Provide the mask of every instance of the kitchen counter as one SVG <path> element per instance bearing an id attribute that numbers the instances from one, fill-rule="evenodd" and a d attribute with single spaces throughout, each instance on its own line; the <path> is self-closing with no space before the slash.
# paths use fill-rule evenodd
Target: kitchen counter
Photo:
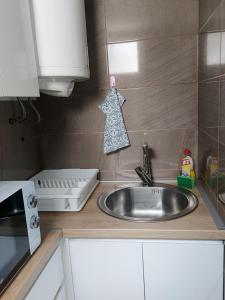
<path id="1" fill-rule="evenodd" d="M 199 199 L 199 206 L 190 214 L 174 220 L 150 223 L 140 223 L 121 220 L 109 216 L 101 211 L 97 206 L 97 197 L 103 192 L 119 185 L 117 184 L 101 183 L 92 195 L 83 210 L 79 212 L 53 213 L 40 213 L 42 229 L 62 229 L 63 237 L 86 238 L 118 238 L 151 239 L 182 239 L 215 240 L 221 240 L 225 239 L 225 231 L 218 230 L 197 188 L 196 187 L 193 191 Z"/>
<path id="2" fill-rule="evenodd" d="M 117 184 L 101 183 L 94 192 L 81 212 L 63 212 L 59 213 L 47 212 L 40 213 L 42 236 L 42 244 L 29 261 L 18 274 L 5 292 L 0 298 L 0 300 L 22 300 L 38 277 L 51 256 L 59 244 L 62 238 L 94 238 L 153 239 L 187 239 L 210 240 L 225 240 L 225 231 L 217 229 L 197 188 L 193 190 L 199 201 L 198 207 L 190 214 L 178 219 L 168 221 L 151 223 L 139 223 L 120 220 L 109 216 L 101 211 L 97 206 L 97 198 L 103 192 L 119 185 Z"/>

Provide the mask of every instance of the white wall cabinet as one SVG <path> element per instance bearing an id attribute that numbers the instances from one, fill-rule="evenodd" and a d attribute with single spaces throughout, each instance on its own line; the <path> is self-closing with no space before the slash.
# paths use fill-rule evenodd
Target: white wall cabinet
<path id="1" fill-rule="evenodd" d="M 70 251 L 73 277 L 75 300 L 123 300 L 127 299 L 132 300 L 144 300 L 143 266 L 142 261 L 142 247 L 141 243 L 126 241 L 117 242 L 111 241 L 70 240 Z"/>
<path id="2" fill-rule="evenodd" d="M 23 96 L 32 97 L 39 96 L 39 89 L 35 53 L 31 21 L 31 16 L 29 0 L 0 0 L 0 41 L 1 45 L 0 50 L 0 97 L 10 97 Z"/>
<path id="3" fill-rule="evenodd" d="M 223 246 L 222 242 L 191 241 L 155 241 L 143 244 L 143 252 L 144 270 L 145 286 L 146 300 L 188 300 L 192 299 L 205 300 L 223 300 Z"/>
<path id="4" fill-rule="evenodd" d="M 122 300 L 126 299 L 133 300 L 188 300 L 192 299 L 205 300 L 223 300 L 223 242 L 211 241 L 160 241 L 96 240 L 78 240 L 72 239 L 69 241 L 70 247 L 70 252 L 75 299 L 78 300 Z"/>

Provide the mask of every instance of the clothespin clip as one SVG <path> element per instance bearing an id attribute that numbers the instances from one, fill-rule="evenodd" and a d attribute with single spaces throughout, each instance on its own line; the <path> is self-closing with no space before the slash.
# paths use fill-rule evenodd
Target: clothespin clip
<path id="1" fill-rule="evenodd" d="M 110 86 L 111 88 L 115 88 L 116 84 L 116 81 L 115 76 L 110 76 Z"/>

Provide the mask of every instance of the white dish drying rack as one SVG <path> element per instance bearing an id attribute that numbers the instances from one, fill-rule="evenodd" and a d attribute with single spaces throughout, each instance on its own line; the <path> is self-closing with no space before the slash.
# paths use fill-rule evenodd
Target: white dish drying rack
<path id="1" fill-rule="evenodd" d="M 60 169 L 56 170 L 46 170 L 42 171 L 30 179 L 34 182 L 36 192 L 36 196 L 38 201 L 38 207 L 39 211 L 79 211 L 82 209 L 99 182 L 97 178 L 99 171 L 98 169 Z"/>

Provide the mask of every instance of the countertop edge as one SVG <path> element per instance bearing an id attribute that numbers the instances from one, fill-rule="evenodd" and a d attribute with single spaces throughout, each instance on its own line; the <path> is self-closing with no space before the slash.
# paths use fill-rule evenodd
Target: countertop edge
<path id="1" fill-rule="evenodd" d="M 221 230 L 222 231 L 216 230 L 201 230 L 197 231 L 189 230 L 148 230 L 144 229 L 140 230 L 130 229 L 112 229 L 114 230 L 106 229 L 92 229 L 94 230 L 88 229 L 79 230 L 73 229 L 62 229 L 63 238 L 81 238 L 104 239 L 159 239 L 170 240 L 168 239 L 175 240 L 225 240 L 225 231 Z"/>

